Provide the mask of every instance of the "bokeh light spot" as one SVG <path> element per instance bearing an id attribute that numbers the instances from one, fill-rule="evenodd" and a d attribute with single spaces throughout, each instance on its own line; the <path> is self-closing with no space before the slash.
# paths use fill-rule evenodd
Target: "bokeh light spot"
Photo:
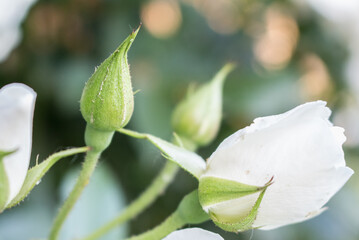
<path id="1" fill-rule="evenodd" d="M 178 30 L 182 22 L 182 18 L 181 11 L 180 7 L 177 1 L 171 0 L 154 0 L 142 6 L 141 14 L 141 18 L 146 29 L 154 36 L 158 38 L 167 38 L 173 36 Z"/>
<path id="2" fill-rule="evenodd" d="M 301 67 L 304 73 L 299 81 L 301 93 L 302 97 L 307 101 L 322 99 L 326 100 L 330 96 L 328 96 L 333 89 L 333 85 L 331 81 L 329 73 L 327 68 L 323 61 L 317 55 L 313 54 L 308 54 L 304 56 L 301 62 Z"/>
<path id="3" fill-rule="evenodd" d="M 255 44 L 254 49 L 255 55 L 257 59 L 265 68 L 270 69 L 280 69 L 285 67 L 290 60 L 294 51 L 296 47 L 299 36 L 299 32 L 298 27 L 296 21 L 292 17 L 281 12 L 280 10 L 273 7 L 268 9 L 266 15 L 266 28 L 264 32 L 260 33 Z"/>

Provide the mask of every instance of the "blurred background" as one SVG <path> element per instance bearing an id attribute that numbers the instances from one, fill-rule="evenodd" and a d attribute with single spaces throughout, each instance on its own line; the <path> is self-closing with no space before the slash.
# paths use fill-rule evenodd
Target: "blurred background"
<path id="1" fill-rule="evenodd" d="M 237 63 L 237 68 L 228 78 L 224 87 L 224 117 L 221 130 L 216 140 L 210 146 L 200 149 L 199 153 L 206 159 L 223 139 L 235 131 L 250 124 L 255 117 L 281 113 L 307 101 L 322 99 L 333 109 L 332 122 L 345 128 L 347 139 L 345 149 L 347 164 L 355 171 L 359 171 L 359 19 L 359 2 L 355 0 L 338 1 L 332 0 L 272 0 L 268 1 L 250 0 L 151 0 L 147 1 L 131 0 L 0 0 L 0 87 L 11 82 L 21 82 L 30 86 L 38 93 L 34 121 L 32 165 L 38 156 L 40 162 L 53 152 L 72 146 L 84 146 L 83 135 L 85 124 L 79 110 L 79 100 L 85 83 L 99 64 L 142 22 L 143 26 L 129 53 L 129 60 L 134 90 L 141 90 L 135 97 L 135 111 L 127 128 L 150 133 L 169 140 L 172 132 L 170 122 L 172 109 L 184 96 L 190 83 L 200 84 L 209 80 L 228 60 Z M 146 142 L 116 134 L 111 146 L 103 155 L 97 172 L 62 232 L 61 239 L 82 236 L 113 217 L 128 203 L 140 194 L 161 168 L 165 161 L 156 149 Z M 71 187 L 84 157 L 63 159 L 55 165 L 21 205 L 0 215 L 0 240 L 42 239 L 46 237 L 57 209 Z M 345 186 L 328 204 L 329 210 L 312 220 L 271 231 L 256 230 L 238 234 L 226 233 L 209 222 L 199 226 L 221 234 L 225 239 L 280 240 L 318 239 L 333 240 L 341 239 L 350 240 L 359 239 L 359 177 L 355 174 Z M 116 239 L 141 232 L 157 225 L 175 209 L 183 195 L 196 188 L 196 180 L 182 170 L 166 193 L 149 209 L 125 226 L 110 233 L 101 239 Z"/>

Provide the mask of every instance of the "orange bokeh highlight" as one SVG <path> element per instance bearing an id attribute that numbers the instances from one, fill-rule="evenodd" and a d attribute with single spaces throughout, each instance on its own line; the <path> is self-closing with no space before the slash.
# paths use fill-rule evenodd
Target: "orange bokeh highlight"
<path id="1" fill-rule="evenodd" d="M 149 2 L 142 6 L 141 13 L 141 18 L 146 29 L 154 36 L 158 38 L 167 38 L 173 36 L 178 30 L 182 22 L 181 10 L 178 2 L 174 0 L 154 0 Z"/>

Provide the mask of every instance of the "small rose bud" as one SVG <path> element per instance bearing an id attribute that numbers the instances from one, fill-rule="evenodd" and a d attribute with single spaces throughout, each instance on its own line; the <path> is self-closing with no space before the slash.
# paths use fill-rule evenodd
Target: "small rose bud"
<path id="1" fill-rule="evenodd" d="M 217 134 L 219 129 L 222 116 L 222 93 L 223 83 L 226 77 L 232 70 L 235 66 L 232 64 L 226 64 L 216 75 L 211 81 L 193 92 L 189 93 L 185 99 L 177 106 L 172 116 L 172 125 L 175 131 L 181 138 L 184 142 L 191 142 L 198 146 L 202 146 L 207 144 L 213 140 Z"/>
<path id="2" fill-rule="evenodd" d="M 132 87 L 129 66 L 127 59 L 127 53 L 131 46 L 140 28 L 140 27 L 131 33 L 124 41 L 95 71 L 86 84 L 82 94 L 80 107 L 83 117 L 92 128 L 105 131 L 115 131 L 116 129 L 123 128 L 129 121 L 132 115 L 134 106 L 133 92 Z"/>

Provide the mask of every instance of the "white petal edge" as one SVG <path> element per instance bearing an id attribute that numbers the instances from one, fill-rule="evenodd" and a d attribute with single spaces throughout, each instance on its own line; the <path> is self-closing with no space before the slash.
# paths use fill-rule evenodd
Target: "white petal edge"
<path id="1" fill-rule="evenodd" d="M 330 109 L 326 107 L 326 102 L 319 100 L 320 101 L 309 102 L 298 106 L 284 113 L 276 115 L 261 117 L 254 119 L 252 124 L 236 132 L 225 139 L 218 147 L 216 151 L 221 148 L 225 148 L 232 145 L 241 138 L 245 135 L 267 128 L 274 125 L 287 118 L 294 114 L 300 114 L 306 111 L 314 111 L 318 108 L 323 107 L 321 112 L 318 113 L 324 118 L 328 119 L 331 113 Z M 329 122 L 328 120 L 328 124 L 332 124 Z"/>
<path id="2" fill-rule="evenodd" d="M 180 230 L 173 232 L 163 239 L 164 240 L 225 240 L 218 234 L 216 234 L 209 231 L 198 228 L 189 228 Z"/>
<path id="3" fill-rule="evenodd" d="M 12 151 L 16 150 L 16 152 L 5 157 L 3 161 L 9 184 L 9 197 L 7 201 L 7 204 L 17 195 L 21 188 L 24 180 L 26 176 L 30 160 L 32 140 L 32 133 L 33 115 L 36 97 L 36 93 L 29 87 L 23 84 L 18 83 L 14 83 L 5 86 L 0 89 L 0 151 Z"/>
<path id="4" fill-rule="evenodd" d="M 326 207 L 324 207 L 320 209 L 309 213 L 302 219 L 299 221 L 294 222 L 293 224 L 296 223 L 302 222 L 313 218 L 319 215 L 329 209 Z M 260 227 L 259 230 L 272 230 L 288 224 L 283 224 L 285 225 L 271 225 L 264 227 Z"/>

